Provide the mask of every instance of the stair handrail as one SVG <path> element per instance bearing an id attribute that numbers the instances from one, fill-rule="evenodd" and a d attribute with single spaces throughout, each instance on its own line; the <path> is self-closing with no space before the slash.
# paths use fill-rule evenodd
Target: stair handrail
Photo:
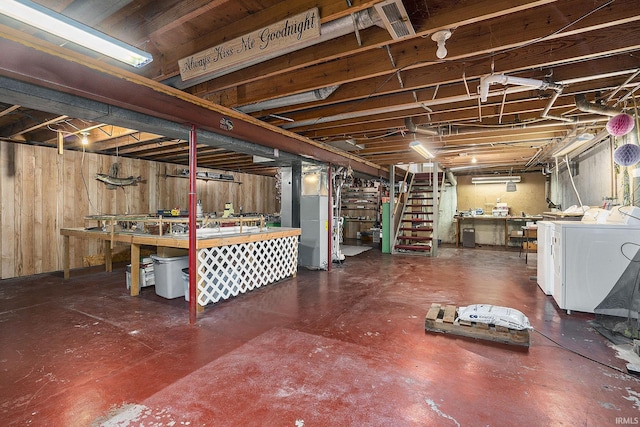
<path id="1" fill-rule="evenodd" d="M 405 174 L 404 178 L 402 182 L 407 182 L 407 179 L 410 172 L 408 168 L 405 172 Z M 401 203 L 396 203 L 394 207 L 394 210 L 393 214 L 395 218 L 397 212 L 398 206 Z M 398 198 L 400 201 L 400 197 L 402 193 L 399 192 Z M 411 181 L 413 182 L 413 175 L 412 173 Z M 405 202 L 406 204 L 406 201 Z"/>
<path id="2" fill-rule="evenodd" d="M 402 224 L 402 219 L 405 213 L 406 209 L 407 202 L 409 197 L 408 196 L 411 192 L 414 181 L 415 174 L 412 173 L 410 180 L 407 187 L 407 197 L 405 197 L 402 203 L 397 203 L 396 207 L 402 204 L 401 214 L 399 215 L 394 214 L 394 237 L 393 248 L 397 244 L 399 232 L 399 230 Z M 400 201 L 401 198 L 399 194 L 398 200 Z M 407 176 L 406 174 L 405 176 L 405 183 Z M 410 172 L 407 170 L 407 174 Z"/>

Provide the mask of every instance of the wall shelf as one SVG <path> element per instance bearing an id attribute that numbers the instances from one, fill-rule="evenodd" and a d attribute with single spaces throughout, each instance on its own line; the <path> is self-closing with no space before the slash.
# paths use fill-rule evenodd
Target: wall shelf
<path id="1" fill-rule="evenodd" d="M 373 225 L 379 220 L 380 210 L 380 187 L 343 187 L 340 201 L 342 214 L 345 220 L 343 234 L 345 238 L 356 238 L 358 233 L 364 232 L 368 232 Z"/>

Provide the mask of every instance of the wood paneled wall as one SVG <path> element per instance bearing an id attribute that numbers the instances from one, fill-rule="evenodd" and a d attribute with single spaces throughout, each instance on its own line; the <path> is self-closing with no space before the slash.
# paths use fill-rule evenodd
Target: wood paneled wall
<path id="1" fill-rule="evenodd" d="M 186 166 L 71 151 L 58 155 L 56 149 L 4 142 L 0 142 L 0 199 L 1 203 L 0 226 L 1 237 L 0 246 L 0 278 L 9 278 L 62 270 L 62 239 L 59 233 L 60 228 L 86 226 L 84 216 L 98 214 L 154 213 L 159 209 L 188 208 L 189 179 L 166 177 L 167 174 L 176 174 Z M 238 173 L 223 172 L 233 174 L 238 183 L 197 180 L 197 197 L 202 200 L 204 211 L 223 213 L 225 202 L 232 202 L 237 213 L 242 206 L 244 212 L 276 213 L 280 210 L 276 198 L 275 178 Z M 116 162 L 120 164 L 119 176 L 141 176 L 144 181 L 138 185 L 111 190 L 94 178 L 96 173 L 109 173 L 110 166 Z M 70 255 L 72 268 L 82 267 L 82 256 L 102 253 L 102 245 L 92 239 L 72 239 Z"/>
<path id="2" fill-rule="evenodd" d="M 510 206 L 510 214 L 516 216 L 524 212 L 528 215 L 538 215 L 548 210 L 545 195 L 545 176 L 539 173 L 523 173 L 518 175 L 523 179 L 517 185 L 517 192 L 506 192 L 506 184 L 471 184 L 471 176 L 457 176 L 458 183 L 457 192 L 458 211 L 480 208 L 484 209 L 485 213 L 490 215 L 498 200 Z"/>

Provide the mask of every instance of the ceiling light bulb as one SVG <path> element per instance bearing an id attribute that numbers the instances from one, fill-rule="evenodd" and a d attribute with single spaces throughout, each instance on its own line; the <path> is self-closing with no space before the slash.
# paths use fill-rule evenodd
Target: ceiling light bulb
<path id="1" fill-rule="evenodd" d="M 440 59 L 444 59 L 447 55 L 447 50 L 445 46 L 445 42 L 450 38 L 452 34 L 450 30 L 441 30 L 432 34 L 431 39 L 436 42 L 438 47 L 436 52 L 436 56 Z"/>
<path id="2" fill-rule="evenodd" d="M 471 160 L 472 163 L 477 163 L 477 159 L 474 155 Z"/>
<path id="3" fill-rule="evenodd" d="M 88 145 L 88 142 L 87 133 L 84 133 L 83 131 L 82 136 L 83 134 L 81 141 L 82 145 Z"/>

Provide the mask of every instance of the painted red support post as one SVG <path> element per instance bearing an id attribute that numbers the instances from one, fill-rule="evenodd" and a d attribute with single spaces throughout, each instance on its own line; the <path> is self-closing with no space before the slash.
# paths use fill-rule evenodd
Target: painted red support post
<path id="1" fill-rule="evenodd" d="M 333 194 L 333 184 L 332 167 L 330 163 L 328 166 L 328 180 L 327 178 L 328 186 L 328 234 L 329 232 L 328 241 L 328 266 L 327 270 L 330 272 L 332 269 L 332 249 L 333 239 L 333 200 L 332 202 Z"/>
<path id="2" fill-rule="evenodd" d="M 196 255 L 197 232 L 196 225 L 196 186 L 197 164 L 197 155 L 196 146 L 197 142 L 196 131 L 196 126 L 192 125 L 189 135 L 189 176 L 190 180 L 189 201 L 189 297 L 189 322 L 192 326 L 196 323 L 197 315 L 196 286 L 197 286 Z"/>

